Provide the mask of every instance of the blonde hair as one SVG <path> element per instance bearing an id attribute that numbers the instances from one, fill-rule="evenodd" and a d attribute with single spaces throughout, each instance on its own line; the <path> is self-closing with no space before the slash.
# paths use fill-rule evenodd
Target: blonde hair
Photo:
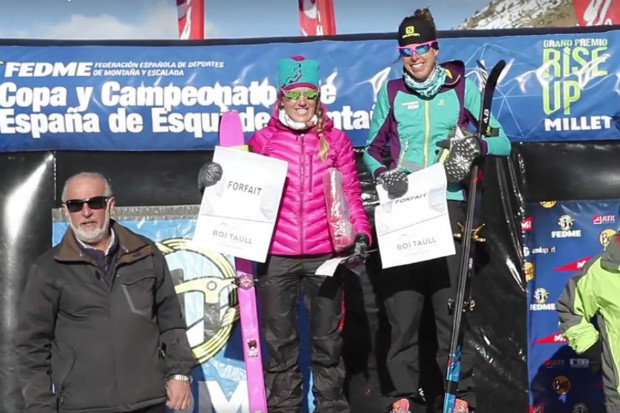
<path id="1" fill-rule="evenodd" d="M 318 101 L 317 110 L 317 134 L 319 138 L 319 148 L 318 155 L 320 160 L 323 161 L 325 160 L 328 154 L 329 150 L 329 144 L 325 138 L 324 129 L 323 131 L 324 125 L 324 116 L 323 108 Z"/>

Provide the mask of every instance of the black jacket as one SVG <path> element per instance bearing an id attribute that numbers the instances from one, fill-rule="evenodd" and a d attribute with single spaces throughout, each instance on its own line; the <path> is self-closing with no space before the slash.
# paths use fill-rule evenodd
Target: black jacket
<path id="1" fill-rule="evenodd" d="M 112 226 L 120 246 L 111 284 L 105 280 L 103 273 L 88 256 L 81 251 L 70 229 L 66 233 L 61 243 L 39 257 L 31 267 L 21 305 L 16 340 L 20 368 L 19 375 L 28 412 L 104 413 L 134 410 L 164 402 L 166 397 L 165 380 L 169 374 L 188 374 L 196 363 L 186 337 L 186 326 L 165 258 L 152 242 L 113 221 Z"/>

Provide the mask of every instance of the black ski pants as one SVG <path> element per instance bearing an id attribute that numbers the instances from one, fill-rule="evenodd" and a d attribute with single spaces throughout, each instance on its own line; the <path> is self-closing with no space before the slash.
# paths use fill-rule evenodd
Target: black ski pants
<path id="1" fill-rule="evenodd" d="M 342 315 L 342 280 L 341 276 L 327 277 L 313 275 L 317 268 L 331 256 L 297 257 L 271 255 L 259 270 L 259 289 L 261 309 L 262 331 L 266 341 L 270 359 L 265 364 L 265 375 L 268 409 L 269 413 L 301 413 L 303 396 L 302 383 L 302 374 L 298 365 L 299 349 L 298 314 L 300 291 L 303 291 L 303 299 L 308 311 L 308 321 L 311 349 L 310 366 L 313 376 L 313 385 L 312 390 L 316 406 L 314 412 L 319 413 L 349 413 L 349 407 L 344 395 L 343 386 L 345 371 L 341 356 L 342 342 L 339 326 Z"/>
<path id="2" fill-rule="evenodd" d="M 382 286 L 385 309 L 391 328 L 391 341 L 386 362 L 387 367 L 394 390 L 394 399 L 407 398 L 417 400 L 420 381 L 419 338 L 420 321 L 425 299 L 430 299 L 432 303 L 436 327 L 438 349 L 436 359 L 445 381 L 445 376 L 452 330 L 453 314 L 448 307 L 448 301 L 455 298 L 456 287 L 461 257 L 461 241 L 455 241 L 456 255 L 414 264 L 385 269 L 382 278 Z M 467 320 L 464 312 L 462 327 L 465 333 L 461 364 L 461 379 L 459 385 L 459 397 L 469 402 L 471 407 L 475 407 L 475 400 L 473 392 L 473 353 L 467 343 Z M 458 222 L 464 223 L 466 206 L 465 202 L 448 201 L 449 214 L 454 233 L 459 233 Z"/>

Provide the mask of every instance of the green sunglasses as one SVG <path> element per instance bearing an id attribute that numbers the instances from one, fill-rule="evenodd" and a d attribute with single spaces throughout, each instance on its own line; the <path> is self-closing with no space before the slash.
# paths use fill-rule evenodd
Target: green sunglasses
<path id="1" fill-rule="evenodd" d="M 287 100 L 293 101 L 297 100 L 303 95 L 306 99 L 311 100 L 316 100 L 319 94 L 318 90 L 308 89 L 310 90 L 300 91 L 296 90 L 282 91 Z"/>

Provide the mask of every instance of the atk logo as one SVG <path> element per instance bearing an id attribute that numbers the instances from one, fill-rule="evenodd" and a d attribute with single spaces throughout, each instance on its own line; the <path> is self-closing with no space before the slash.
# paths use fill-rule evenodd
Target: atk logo
<path id="1" fill-rule="evenodd" d="M 544 405 L 542 404 L 538 404 L 534 406 L 530 406 L 530 408 L 529 413 L 544 413 Z"/>
<path id="2" fill-rule="evenodd" d="M 608 224 L 615 223 L 615 215 L 611 214 L 607 214 L 609 215 L 596 215 L 592 217 L 592 224 L 597 225 Z"/>
<path id="3" fill-rule="evenodd" d="M 572 409 L 572 413 L 589 413 L 589 410 L 587 406 L 583 403 L 578 403 L 574 405 Z"/>
<path id="4" fill-rule="evenodd" d="M 544 288 L 536 288 L 533 294 L 533 298 L 535 303 L 530 304 L 530 311 L 556 311 L 556 303 L 547 303 L 549 296 L 549 292 Z"/>
<path id="5" fill-rule="evenodd" d="M 570 381 L 566 376 L 557 376 L 553 381 L 552 385 L 553 389 L 557 394 L 562 395 L 567 394 L 570 390 L 571 386 Z"/>
<path id="6" fill-rule="evenodd" d="M 585 358 L 571 358 L 569 361 L 569 366 L 572 368 L 589 368 L 589 359 Z"/>
<path id="7" fill-rule="evenodd" d="M 543 201 L 539 203 L 541 204 L 540 205 L 545 208 L 551 208 L 556 205 L 557 201 Z"/>
<path id="8" fill-rule="evenodd" d="M 574 230 L 572 229 L 575 222 L 574 218 L 567 214 L 566 214 L 559 217 L 557 224 L 561 230 L 559 231 L 552 231 L 551 235 L 553 239 L 554 238 L 577 238 L 582 237 L 581 230 Z"/>
<path id="9" fill-rule="evenodd" d="M 524 268 L 525 276 L 526 281 L 530 281 L 534 279 L 535 275 L 535 267 L 533 263 L 529 262 L 525 262 L 524 264 Z"/>
<path id="10" fill-rule="evenodd" d="M 567 341 L 563 334 L 559 332 L 552 334 L 538 339 L 534 341 L 534 344 L 550 344 L 567 343 Z"/>
<path id="11" fill-rule="evenodd" d="M 588 256 L 569 263 L 556 268 L 552 271 L 581 271 L 589 260 L 592 258 Z"/>
<path id="12" fill-rule="evenodd" d="M 522 232 L 527 232 L 532 230 L 533 228 L 533 217 L 526 217 L 526 218 L 522 220 L 521 225 Z"/>
<path id="13" fill-rule="evenodd" d="M 616 235 L 617 233 L 615 230 L 611 229 L 604 229 L 599 235 L 599 241 L 603 248 L 607 248 L 612 241 Z"/>

